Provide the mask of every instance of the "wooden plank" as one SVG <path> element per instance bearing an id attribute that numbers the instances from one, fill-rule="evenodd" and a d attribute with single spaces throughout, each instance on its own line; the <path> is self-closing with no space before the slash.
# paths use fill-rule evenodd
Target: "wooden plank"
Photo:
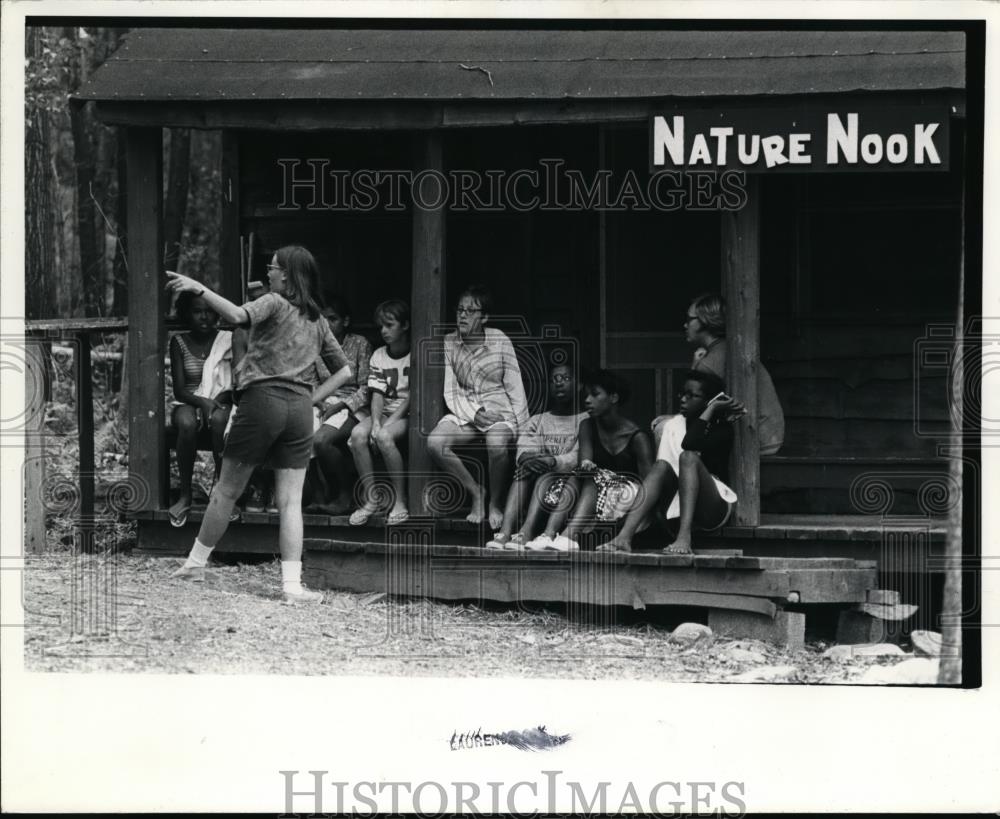
<path id="1" fill-rule="evenodd" d="M 416 397 L 410 408 L 409 431 L 409 470 L 408 491 L 409 509 L 420 514 L 430 514 L 424 491 L 435 470 L 426 445 L 426 437 L 445 412 L 444 399 L 443 336 L 435 333 L 435 326 L 444 321 L 446 309 L 446 213 L 444 209 L 430 210 L 414 206 L 411 210 L 413 215 L 412 254 L 411 341 L 411 377 L 418 386 Z M 434 131 L 415 135 L 414 162 L 416 169 L 442 172 L 444 168 L 442 134 Z M 432 195 L 428 192 L 427 200 L 432 200 Z"/>
<path id="2" fill-rule="evenodd" d="M 140 508 L 161 508 L 166 506 L 168 485 L 163 476 L 164 442 L 164 358 L 165 342 L 164 319 L 165 310 L 164 279 L 162 272 L 162 134 L 160 128 L 128 128 L 125 134 L 127 173 L 127 239 L 129 320 L 127 346 L 128 353 L 129 461 L 130 478 L 139 486 L 149 490 L 137 493 L 144 501 Z"/>
<path id="3" fill-rule="evenodd" d="M 735 435 L 730 470 L 736 494 L 739 498 L 733 521 L 737 525 L 757 525 L 760 515 L 759 430 L 757 426 L 758 386 L 758 372 L 760 365 L 759 327 L 760 309 L 760 281 L 759 258 L 760 226 L 760 185 L 756 175 L 748 174 L 746 178 L 747 202 L 741 210 L 721 213 L 724 294 L 727 304 L 727 390 L 749 408 L 749 414 L 734 426 Z"/>
<path id="4" fill-rule="evenodd" d="M 48 331 L 53 335 L 63 332 L 69 334 L 79 330 L 95 330 L 107 332 L 128 330 L 128 319 L 124 317 L 83 317 L 77 318 L 29 320 L 25 321 L 25 327 L 28 332 L 35 332 Z"/>
<path id="5" fill-rule="evenodd" d="M 241 252 L 241 232 L 240 205 L 242 180 L 240 174 L 240 148 L 238 132 L 224 129 L 222 136 L 221 174 L 222 192 L 222 215 L 220 229 L 220 286 L 222 294 L 235 303 L 242 304 L 244 300 L 244 283 L 242 279 L 244 271 L 240 264 Z"/>
<path id="6" fill-rule="evenodd" d="M 877 572 L 872 570 L 858 569 L 852 570 L 832 569 L 800 570 L 788 569 L 789 590 L 799 592 L 801 603 L 830 603 L 865 602 L 869 590 L 877 587 Z"/>
<path id="7" fill-rule="evenodd" d="M 47 387 L 49 372 L 45 343 L 38 339 L 25 338 L 25 407 L 24 420 L 25 446 L 23 476 L 25 514 L 24 552 L 29 555 L 46 551 L 46 503 L 43 497 L 46 468 L 46 452 L 44 422 Z"/>
<path id="8" fill-rule="evenodd" d="M 675 591 L 664 594 L 654 603 L 660 605 L 668 605 L 702 607 L 740 611 L 751 612 L 764 617 L 773 618 L 777 612 L 777 605 L 769 600 L 756 597 L 734 594 L 721 594 L 694 592 Z M 650 604 L 655 602 L 643 599 L 643 603 Z"/>
<path id="9" fill-rule="evenodd" d="M 761 568 L 770 570 L 789 571 L 808 569 L 852 569 L 863 568 L 858 565 L 858 561 L 848 558 L 814 557 L 804 556 L 802 557 L 760 557 L 756 558 Z"/>

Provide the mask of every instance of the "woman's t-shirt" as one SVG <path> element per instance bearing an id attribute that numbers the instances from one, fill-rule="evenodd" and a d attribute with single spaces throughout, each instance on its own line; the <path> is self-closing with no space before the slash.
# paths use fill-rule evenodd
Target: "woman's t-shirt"
<path id="1" fill-rule="evenodd" d="M 386 345 L 377 349 L 372 355 L 369 366 L 368 387 L 370 391 L 381 393 L 384 397 L 383 414 L 388 415 L 395 411 L 409 396 L 410 352 L 397 359 L 390 356 Z"/>
<path id="2" fill-rule="evenodd" d="M 315 371 L 314 364 L 317 357 L 321 357 L 332 374 L 349 364 L 325 319 L 312 320 L 279 294 L 269 293 L 243 306 L 250 319 L 250 325 L 247 351 L 236 367 L 236 378 L 241 390 L 259 381 L 278 381 L 303 394 L 312 394 L 310 371 Z"/>

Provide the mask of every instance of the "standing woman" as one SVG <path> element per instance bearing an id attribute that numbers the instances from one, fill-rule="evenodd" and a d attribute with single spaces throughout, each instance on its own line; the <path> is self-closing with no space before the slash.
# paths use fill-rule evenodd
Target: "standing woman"
<path id="1" fill-rule="evenodd" d="M 284 598 L 286 602 L 320 602 L 322 593 L 304 589 L 301 584 L 303 524 L 301 506 L 303 484 L 313 445 L 313 404 L 320 403 L 351 378 L 350 367 L 327 322 L 322 318 L 317 293 L 318 269 L 313 256 L 304 247 L 292 245 L 278 249 L 268 267 L 270 293 L 239 307 L 190 278 L 168 271 L 168 290 L 198 294 L 225 320 L 237 326 L 250 325 L 247 349 L 233 376 L 239 387 L 239 409 L 226 441 L 221 473 L 188 560 L 173 576 L 200 581 L 212 550 L 226 530 L 233 507 L 255 468 L 267 462 L 274 468 L 276 504 L 280 513 L 279 538 Z M 309 383 L 316 358 L 321 356 L 332 375 L 314 390 Z"/>

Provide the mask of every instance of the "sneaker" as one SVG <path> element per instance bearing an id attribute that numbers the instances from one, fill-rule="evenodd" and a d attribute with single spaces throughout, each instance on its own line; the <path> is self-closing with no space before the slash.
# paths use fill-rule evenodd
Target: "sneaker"
<path id="1" fill-rule="evenodd" d="M 300 592 L 284 592 L 284 602 L 289 604 L 302 603 L 318 603 L 322 601 L 323 597 L 323 592 L 310 590 L 303 587 Z"/>
<path id="2" fill-rule="evenodd" d="M 551 550 L 566 552 L 571 551 L 578 551 L 580 547 L 577 542 L 564 535 L 557 535 L 557 537 L 553 539 L 548 547 Z"/>
<path id="3" fill-rule="evenodd" d="M 172 579 L 181 579 L 196 582 L 204 581 L 205 575 L 205 567 L 199 567 L 183 565 L 169 576 Z"/>
<path id="4" fill-rule="evenodd" d="M 547 535 L 543 533 L 537 537 L 523 545 L 526 550 L 536 550 L 540 551 L 552 548 L 552 539 Z"/>
<path id="5" fill-rule="evenodd" d="M 498 539 L 499 535 L 495 535 L 491 540 L 486 543 L 484 548 L 488 549 L 499 550 L 503 550 L 506 548 L 507 540 L 502 541 Z"/>

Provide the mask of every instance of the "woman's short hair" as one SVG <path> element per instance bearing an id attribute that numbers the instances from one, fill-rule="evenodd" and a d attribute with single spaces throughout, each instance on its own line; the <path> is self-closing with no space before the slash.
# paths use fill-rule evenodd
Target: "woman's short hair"
<path id="1" fill-rule="evenodd" d="M 724 299 L 719 294 L 708 292 L 697 296 L 692 303 L 692 308 L 700 323 L 705 330 L 711 334 L 720 337 L 724 337 L 726 330 L 726 307 Z"/>
<path id="2" fill-rule="evenodd" d="M 320 319 L 322 312 L 322 304 L 318 292 L 319 270 L 314 257 L 307 249 L 299 245 L 288 245 L 278 249 L 275 253 L 278 265 L 286 274 L 285 290 L 281 295 L 298 308 L 300 313 L 314 321 Z"/>
<path id="3" fill-rule="evenodd" d="M 597 386 L 609 394 L 617 394 L 619 406 L 625 404 L 630 396 L 631 392 L 629 385 L 622 377 L 607 369 L 599 369 L 586 372 L 583 378 L 583 387 L 589 390 Z"/>
<path id="4" fill-rule="evenodd" d="M 394 319 L 401 325 L 410 323 L 410 308 L 407 302 L 399 299 L 390 299 L 380 303 L 374 310 L 374 320 L 376 324 L 381 324 L 384 317 L 388 317 Z"/>
<path id="5" fill-rule="evenodd" d="M 485 285 L 477 284 L 473 284 L 466 287 L 458 296 L 458 301 L 465 297 L 469 297 L 477 302 L 482 313 L 487 315 L 491 313 L 493 302 L 492 292 Z"/>

